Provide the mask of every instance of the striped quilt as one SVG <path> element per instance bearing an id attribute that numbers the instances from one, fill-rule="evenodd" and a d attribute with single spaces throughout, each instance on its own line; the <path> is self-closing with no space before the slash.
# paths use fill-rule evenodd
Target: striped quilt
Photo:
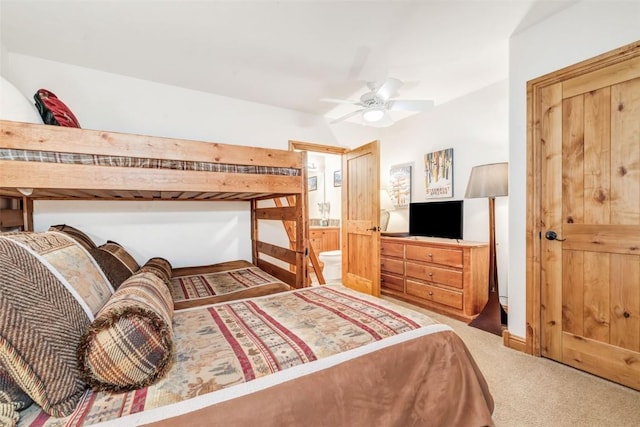
<path id="1" fill-rule="evenodd" d="M 21 426 L 81 426 L 106 421 L 202 396 L 246 383 L 292 367 L 301 365 L 354 349 L 435 323 L 427 316 L 372 297 L 367 297 L 338 285 L 308 288 L 257 298 L 183 310 L 175 312 L 173 323 L 175 338 L 177 362 L 165 377 L 157 383 L 144 389 L 118 394 L 90 391 L 86 393 L 76 411 L 69 417 L 62 419 L 50 418 L 33 405 L 22 413 Z"/>
<path id="2" fill-rule="evenodd" d="M 172 278 L 172 291 L 174 302 L 178 303 L 182 301 L 209 297 L 232 293 L 255 287 L 278 283 L 282 282 L 256 266 L 220 272 L 216 272 L 176 277 Z"/>

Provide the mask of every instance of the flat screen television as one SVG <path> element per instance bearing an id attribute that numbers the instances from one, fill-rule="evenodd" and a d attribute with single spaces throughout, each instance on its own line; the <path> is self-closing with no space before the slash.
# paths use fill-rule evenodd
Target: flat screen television
<path id="1" fill-rule="evenodd" d="M 463 239 L 463 200 L 455 200 L 451 201 L 425 202 L 410 203 L 409 208 L 409 234 L 413 236 L 422 236 L 459 239 Z"/>

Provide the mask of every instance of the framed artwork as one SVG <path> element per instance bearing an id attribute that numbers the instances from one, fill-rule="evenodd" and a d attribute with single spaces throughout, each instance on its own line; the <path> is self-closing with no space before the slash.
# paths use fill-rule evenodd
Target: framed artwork
<path id="1" fill-rule="evenodd" d="M 334 187 L 341 187 L 342 180 L 341 175 L 341 170 L 334 171 L 333 182 Z"/>
<path id="2" fill-rule="evenodd" d="M 393 204 L 394 208 L 407 208 L 411 202 L 412 184 L 412 164 L 403 164 L 399 165 L 391 166 L 390 173 L 389 185 L 387 190 Z"/>
<path id="3" fill-rule="evenodd" d="M 313 176 L 308 178 L 308 191 L 316 191 L 317 189 L 317 176 Z"/>
<path id="4" fill-rule="evenodd" d="M 424 155 L 425 171 L 425 180 L 426 198 L 438 198 L 453 197 L 453 148 L 441 150 L 429 153 Z"/>

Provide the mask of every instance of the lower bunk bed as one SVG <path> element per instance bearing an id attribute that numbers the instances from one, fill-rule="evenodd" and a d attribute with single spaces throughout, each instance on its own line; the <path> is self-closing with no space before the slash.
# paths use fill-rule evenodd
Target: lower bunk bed
<path id="1" fill-rule="evenodd" d="M 0 416 L 20 426 L 83 426 L 184 425 L 339 426 L 404 425 L 427 426 L 492 426 L 493 399 L 484 378 L 463 342 L 451 329 L 418 312 L 335 285 L 298 289 L 268 295 L 175 310 L 171 289 L 162 275 L 144 267 L 128 278 L 113 292 L 86 250 L 62 232 L 0 234 L 0 312 L 0 348 Z"/>
<path id="2" fill-rule="evenodd" d="M 66 224 L 49 226 L 49 232 L 60 232 L 72 238 L 90 254 L 99 265 L 114 289 L 118 288 L 129 277 L 139 271 L 151 271 L 163 279 L 169 287 L 171 291 L 175 309 L 179 309 L 256 296 L 261 296 L 293 289 L 292 287 L 247 260 L 227 261 L 208 265 L 173 268 L 168 260 L 155 256 L 141 266 L 137 262 L 122 245 L 110 240 L 99 246 L 84 232 L 76 227 Z"/>

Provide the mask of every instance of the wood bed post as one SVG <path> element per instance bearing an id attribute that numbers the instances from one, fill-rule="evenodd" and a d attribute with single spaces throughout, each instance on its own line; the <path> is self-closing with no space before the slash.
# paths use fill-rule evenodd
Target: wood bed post
<path id="1" fill-rule="evenodd" d="M 258 206 L 258 203 L 256 199 L 252 199 L 250 202 L 251 206 L 251 233 L 252 255 L 252 263 L 257 266 L 258 260 L 258 251 L 257 247 L 258 235 L 258 219 L 256 215 L 256 210 Z"/>
<path id="2" fill-rule="evenodd" d="M 22 225 L 24 231 L 34 231 L 33 216 L 33 201 L 30 197 L 23 196 L 21 200 L 21 207 L 23 218 L 23 227 Z"/>
<path id="3" fill-rule="evenodd" d="M 296 271 L 301 273 L 296 275 L 296 288 L 306 287 L 309 282 L 308 271 L 308 232 L 307 209 L 305 205 L 308 203 L 306 194 L 296 195 L 296 239 Z"/>
<path id="4" fill-rule="evenodd" d="M 301 171 L 302 175 L 302 189 L 301 193 L 296 195 L 296 216 L 297 220 L 296 229 L 296 251 L 298 255 L 296 262 L 296 271 L 299 271 L 303 274 L 298 274 L 296 278 L 296 288 L 306 287 L 310 283 L 308 275 L 308 253 L 309 243 L 308 238 L 309 234 L 308 201 L 308 193 L 307 184 L 308 180 L 307 161 L 307 152 L 302 150 L 303 162 L 303 167 Z"/>

